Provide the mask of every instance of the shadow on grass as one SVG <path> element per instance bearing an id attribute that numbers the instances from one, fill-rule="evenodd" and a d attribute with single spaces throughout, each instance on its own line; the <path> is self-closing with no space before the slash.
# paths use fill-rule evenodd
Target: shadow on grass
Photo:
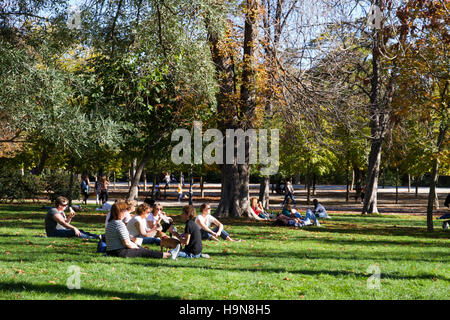
<path id="1" fill-rule="evenodd" d="M 179 300 L 179 297 L 164 296 L 155 294 L 143 294 L 105 290 L 92 289 L 88 288 L 83 288 L 70 290 L 66 286 L 54 284 L 35 284 L 24 282 L 0 282 L 0 291 L 4 291 L 10 293 L 18 293 L 23 291 L 32 292 L 39 294 L 76 294 L 94 296 L 102 298 L 111 297 L 117 297 L 123 299 L 152 300 L 168 299 L 171 300 Z"/>
<path id="2" fill-rule="evenodd" d="M 207 266 L 206 269 L 211 270 L 215 270 L 227 272 L 256 272 L 267 273 L 282 274 L 287 273 L 303 275 L 318 276 L 323 275 L 334 276 L 361 277 L 366 279 L 373 274 L 368 273 L 348 271 L 332 270 L 319 269 L 317 270 L 301 269 L 291 270 L 283 267 L 275 268 L 267 268 L 263 267 L 259 268 L 245 267 L 234 267 L 229 265 L 225 268 L 212 266 Z M 433 281 L 436 276 L 432 274 L 425 274 L 414 276 L 402 275 L 385 272 L 381 274 L 381 279 L 400 280 L 416 280 L 420 279 Z M 164 267 L 175 268 L 193 269 L 193 272 L 198 272 L 198 266 L 190 266 L 173 264 L 171 265 L 164 265 Z M 145 263 L 133 262 L 132 264 L 155 267 L 155 265 Z M 446 278 L 441 278 L 444 280 L 449 280 Z"/>

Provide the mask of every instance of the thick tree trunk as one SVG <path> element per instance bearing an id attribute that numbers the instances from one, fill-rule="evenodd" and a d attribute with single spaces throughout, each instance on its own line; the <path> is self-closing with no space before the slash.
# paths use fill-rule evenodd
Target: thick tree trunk
<path id="1" fill-rule="evenodd" d="M 42 152 L 42 154 L 40 158 L 39 163 L 36 170 L 36 175 L 41 175 L 45 167 L 45 164 L 48 158 L 49 157 L 48 152 L 46 148 L 44 148 Z"/>
<path id="2" fill-rule="evenodd" d="M 382 139 L 372 139 L 371 151 L 369 157 L 368 176 L 366 184 L 363 206 L 362 214 L 373 213 L 378 213 L 377 202 L 377 195 L 378 183 L 379 171 L 381 159 L 381 153 Z"/>
<path id="3" fill-rule="evenodd" d="M 267 211 L 269 208 L 269 193 L 270 177 L 269 177 L 266 176 L 261 178 L 260 188 L 259 193 L 259 200 L 262 204 L 263 208 Z"/>
<path id="4" fill-rule="evenodd" d="M 435 201 L 436 193 L 436 187 L 438 179 L 438 177 L 439 163 L 437 159 L 433 159 L 433 166 L 432 170 L 430 187 L 429 192 L 428 198 L 427 213 L 427 230 L 428 232 L 432 232 L 434 231 L 433 220 L 433 205 Z"/>
<path id="5" fill-rule="evenodd" d="M 135 173 L 132 179 L 127 196 L 128 201 L 129 200 L 133 200 L 138 198 L 138 187 L 141 176 L 145 167 L 150 160 L 151 156 L 151 152 L 147 151 L 144 155 L 143 159 L 141 161 L 137 167 L 135 171 Z M 137 163 L 137 159 L 135 157 L 136 161 Z"/>

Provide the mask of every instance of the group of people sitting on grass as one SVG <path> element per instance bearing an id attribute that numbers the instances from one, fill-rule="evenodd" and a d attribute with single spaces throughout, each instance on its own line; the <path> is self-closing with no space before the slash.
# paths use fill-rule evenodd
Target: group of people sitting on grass
<path id="1" fill-rule="evenodd" d="M 219 237 L 228 241 L 242 241 L 232 239 L 229 234 L 225 231 L 222 223 L 211 215 L 211 206 L 207 203 L 200 205 L 200 215 L 196 216 L 196 209 L 191 205 L 182 207 L 181 219 L 186 223 L 184 233 L 179 234 L 171 218 L 164 212 L 161 204 L 150 200 L 139 205 L 133 200 L 129 201 L 121 200 L 116 201 L 112 206 L 106 217 L 104 235 L 97 235 L 80 230 L 70 224 L 75 213 L 71 207 L 68 219 L 64 212 L 68 205 L 68 200 L 64 197 L 57 197 L 56 206 L 48 211 L 45 220 L 47 237 L 79 237 L 89 239 L 98 239 L 106 244 L 106 254 L 110 256 L 129 257 L 175 258 L 179 257 L 188 258 L 210 257 L 202 252 L 202 240 L 212 240 L 219 241 Z M 171 250 L 165 253 L 161 251 L 150 250 L 142 247 L 143 244 L 150 244 L 161 245 L 161 240 L 158 235 L 164 235 L 167 231 L 173 238 L 178 240 L 178 244 Z M 183 244 L 185 249 L 180 250 Z M 211 229 L 213 223 L 216 227 Z"/>
<path id="2" fill-rule="evenodd" d="M 172 218 L 165 213 L 161 204 L 149 199 L 139 205 L 133 200 L 117 200 L 111 207 L 106 217 L 105 226 L 105 234 L 97 235 L 78 229 L 70 223 L 75 214 L 70 206 L 68 218 L 64 212 L 68 205 L 68 200 L 64 197 L 58 197 L 55 202 L 55 207 L 50 209 L 45 218 L 46 234 L 50 237 L 78 237 L 86 239 L 99 239 L 99 246 L 102 242 L 106 243 L 106 254 L 111 256 L 126 257 L 137 257 L 170 258 L 174 259 L 178 257 L 189 258 L 210 257 L 202 252 L 202 240 L 212 240 L 219 241 L 219 237 L 228 241 L 242 241 L 232 239 L 224 229 L 223 224 L 211 214 L 211 206 L 206 202 L 200 206 L 200 214 L 196 216 L 196 210 L 191 204 L 182 208 L 181 218 L 185 223 L 184 233 L 178 234 Z M 280 214 L 276 215 L 265 212 L 261 203 L 255 198 L 250 200 L 253 218 L 260 220 L 272 220 L 279 225 L 302 227 L 314 224 L 320 226 L 318 218 L 329 218 L 324 207 L 314 198 L 314 210 L 308 209 L 304 217 L 287 200 Z M 167 238 L 165 232 L 169 233 L 171 239 L 176 239 L 177 246 L 167 252 L 162 252 L 161 240 L 162 236 Z M 144 244 L 161 246 L 161 251 L 150 250 L 142 247 Z M 183 244 L 185 249 L 180 250 Z"/>

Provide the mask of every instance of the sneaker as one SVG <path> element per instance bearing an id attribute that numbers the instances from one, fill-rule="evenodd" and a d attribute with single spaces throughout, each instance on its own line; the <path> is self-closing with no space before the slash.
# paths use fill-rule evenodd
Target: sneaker
<path id="1" fill-rule="evenodd" d="M 171 259 L 175 260 L 176 259 L 177 259 L 178 254 L 181 248 L 181 246 L 179 243 L 174 249 L 169 251 L 171 254 Z"/>
<path id="2" fill-rule="evenodd" d="M 202 253 L 201 254 L 201 258 L 211 259 L 210 258 L 210 256 L 208 254 Z"/>
<path id="3" fill-rule="evenodd" d="M 315 223 L 316 225 L 316 226 L 320 227 L 321 225 L 319 221 L 317 219 Z"/>

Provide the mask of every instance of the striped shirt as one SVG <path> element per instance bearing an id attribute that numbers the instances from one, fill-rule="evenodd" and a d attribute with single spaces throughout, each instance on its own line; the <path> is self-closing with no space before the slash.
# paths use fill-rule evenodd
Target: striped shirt
<path id="1" fill-rule="evenodd" d="M 122 240 L 130 240 L 129 233 L 125 224 L 120 220 L 113 220 L 108 223 L 105 234 L 107 247 L 107 251 L 117 250 L 120 249 L 125 248 L 125 246 L 122 242 Z"/>

